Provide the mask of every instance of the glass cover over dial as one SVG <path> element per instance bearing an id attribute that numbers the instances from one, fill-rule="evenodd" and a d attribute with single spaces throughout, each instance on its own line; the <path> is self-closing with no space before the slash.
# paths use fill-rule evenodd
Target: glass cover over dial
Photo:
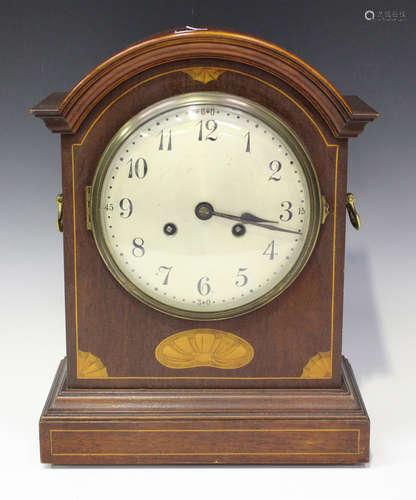
<path id="1" fill-rule="evenodd" d="M 308 155 L 293 132 L 274 114 L 256 103 L 240 97 L 214 92 L 203 92 L 182 95 L 164 100 L 142 111 L 123 126 L 110 142 L 99 162 L 92 188 L 92 226 L 95 240 L 103 260 L 114 277 L 134 296 L 153 308 L 175 316 L 200 319 L 219 319 L 240 315 L 260 307 L 274 298 L 290 285 L 302 270 L 312 251 L 319 231 L 321 203 L 318 181 Z"/>

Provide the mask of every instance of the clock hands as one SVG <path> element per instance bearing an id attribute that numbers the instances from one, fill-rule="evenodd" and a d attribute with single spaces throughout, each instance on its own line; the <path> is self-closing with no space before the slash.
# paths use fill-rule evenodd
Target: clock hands
<path id="1" fill-rule="evenodd" d="M 283 232 L 295 234 L 300 234 L 299 231 L 295 231 L 278 227 L 266 223 L 272 223 L 277 224 L 280 222 L 261 218 L 247 212 L 244 213 L 240 216 L 236 216 L 220 212 L 215 211 L 213 207 L 210 203 L 206 202 L 200 202 L 195 208 L 195 213 L 198 218 L 202 220 L 207 220 L 214 216 L 215 216 L 247 224 L 255 225 L 266 229 Z"/>
<path id="2" fill-rule="evenodd" d="M 279 221 L 276 221 L 264 219 L 258 217 L 250 213 L 246 212 L 241 215 L 241 219 L 245 221 L 255 222 L 270 223 L 279 223 Z"/>

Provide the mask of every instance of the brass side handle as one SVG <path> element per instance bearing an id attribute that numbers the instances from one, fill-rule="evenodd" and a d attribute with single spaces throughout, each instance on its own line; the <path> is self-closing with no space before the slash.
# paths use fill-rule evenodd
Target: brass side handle
<path id="1" fill-rule="evenodd" d="M 330 210 L 329 204 L 324 195 L 321 195 L 321 224 L 324 224 L 329 214 Z"/>
<path id="2" fill-rule="evenodd" d="M 63 232 L 63 194 L 61 193 L 56 196 L 57 210 L 57 218 L 56 223 L 57 229 L 59 232 Z"/>
<path id="3" fill-rule="evenodd" d="M 347 199 L 346 206 L 350 221 L 352 225 L 356 230 L 360 230 L 361 224 L 360 217 L 357 210 L 355 206 L 355 196 L 351 193 L 347 193 Z"/>

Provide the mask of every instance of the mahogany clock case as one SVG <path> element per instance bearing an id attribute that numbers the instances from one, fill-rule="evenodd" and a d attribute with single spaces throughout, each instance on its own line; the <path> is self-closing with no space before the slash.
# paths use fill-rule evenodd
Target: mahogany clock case
<path id="1" fill-rule="evenodd" d="M 343 366 L 341 351 L 347 161 L 348 138 L 357 136 L 366 124 L 377 117 L 377 113 L 355 96 L 341 96 L 323 77 L 301 60 L 277 47 L 249 36 L 219 31 L 183 31 L 158 36 L 130 47 L 97 67 L 68 94 L 52 94 L 32 110 L 53 131 L 62 134 L 63 215 L 67 346 L 67 362 L 61 368 L 42 420 L 43 459 L 56 463 L 134 463 L 151 462 L 174 463 L 219 461 L 224 463 L 259 462 L 351 463 L 368 459 L 368 419 L 350 370 Z M 276 299 L 258 310 L 240 317 L 216 321 L 199 321 L 176 318 L 151 309 L 127 293 L 114 279 L 102 262 L 87 224 L 86 188 L 91 185 L 98 162 L 106 146 L 122 125 L 144 108 L 166 97 L 201 91 L 218 91 L 247 98 L 273 111 L 294 131 L 310 155 L 329 209 L 310 260 L 297 280 Z M 173 413 L 167 402 L 181 390 L 192 389 L 202 396 L 204 390 L 223 389 L 211 410 L 198 406 L 193 398 L 179 398 L 175 411 L 186 418 L 211 419 L 204 411 L 217 413 L 220 420 L 212 425 L 222 429 L 221 419 L 240 416 L 243 427 L 257 413 L 259 421 L 253 422 L 253 429 L 261 429 L 264 422 L 296 428 L 296 419 L 317 420 L 312 427 L 321 429 L 317 441 L 310 439 L 313 453 L 309 456 L 298 433 L 292 446 L 287 443 L 289 454 L 268 450 L 268 444 L 253 445 L 245 454 L 219 454 L 206 443 L 201 445 L 200 454 L 188 460 L 189 452 L 153 455 L 145 450 L 110 454 L 113 458 L 86 452 L 71 460 L 71 452 L 52 456 L 51 425 L 58 420 L 90 415 L 94 407 L 68 403 L 99 389 L 106 391 L 119 390 L 120 406 L 116 413 L 104 404 L 101 410 L 116 418 L 126 410 L 122 389 L 149 390 L 149 399 L 163 397 L 156 413 L 167 424 Z M 209 366 L 173 370 L 158 361 L 154 351 L 164 339 L 179 332 L 203 330 L 230 332 L 249 343 L 255 352 L 252 361 L 239 369 L 223 370 Z M 268 410 L 261 404 L 227 411 L 229 390 L 241 391 L 254 389 L 277 390 L 270 394 L 273 402 Z M 290 391 L 290 413 L 298 415 L 284 423 L 279 389 Z M 133 405 L 131 418 L 143 418 L 149 410 L 140 397 Z M 315 389 L 317 413 L 313 403 L 304 405 L 300 390 Z M 340 436 L 328 441 L 328 428 L 343 428 Z M 339 404 L 335 411 L 326 397 L 332 390 Z M 54 407 L 58 401 L 68 401 L 66 418 L 64 407 Z M 95 368 L 81 369 L 89 358 Z M 75 441 L 61 443 L 67 452 Z M 348 429 L 355 429 L 353 440 L 349 440 Z M 99 430 L 109 424 L 100 419 Z M 308 363 L 317 363 L 317 368 L 308 369 Z"/>
<path id="2" fill-rule="evenodd" d="M 336 223 L 332 214 L 322 227 L 316 247 L 309 262 L 296 282 L 275 300 L 257 311 L 237 318 L 217 321 L 199 321 L 173 318 L 150 308 L 125 292 L 103 265 L 91 234 L 86 227 L 85 187 L 91 184 L 99 158 L 109 141 L 122 125 L 140 110 L 166 97 L 196 91 L 214 90 L 242 96 L 258 102 L 279 114 L 298 134 L 310 153 L 324 192 L 333 213 L 336 187 L 339 207 L 346 198 L 346 140 L 338 140 L 335 147 L 328 148 L 314 124 L 305 120 L 303 111 L 287 97 L 291 89 L 276 79 L 252 70 L 251 74 L 274 86 L 269 86 L 247 75 L 247 69 L 244 65 L 221 63 L 221 69 L 229 67 L 218 79 L 205 84 L 195 80 L 182 70 L 196 65 L 218 67 L 218 61 L 201 60 L 190 63 L 171 63 L 145 72 L 123 84 L 106 96 L 86 119 L 76 134 L 62 136 L 63 178 L 65 207 L 64 228 L 71 228 L 75 217 L 77 246 L 76 269 L 74 265 L 74 240 L 72 231 L 64 231 L 67 302 L 67 332 L 79 331 L 68 336 L 68 382 L 71 387 L 241 387 L 340 386 L 340 346 L 345 220 L 345 210 L 338 210 Z M 154 354 L 156 347 L 167 337 L 178 332 L 209 328 L 234 333 L 253 345 L 255 356 L 249 364 L 236 370 L 219 373 L 218 368 L 202 367 L 172 371 L 158 362 Z M 78 350 L 92 353 L 102 361 L 108 372 L 109 378 L 91 381 L 77 378 L 75 361 Z M 316 353 L 330 351 L 333 358 L 333 376 L 322 381 L 300 379 L 303 368 Z M 72 179 L 72 154 L 75 164 L 75 197 L 71 208 Z M 75 272 L 77 276 L 77 307 L 72 292 Z M 299 106 L 307 105 L 296 95 Z M 102 111 L 109 106 L 108 110 L 96 121 Z M 336 271 L 328 264 L 334 261 Z M 338 173 L 335 164 L 338 159 Z"/>

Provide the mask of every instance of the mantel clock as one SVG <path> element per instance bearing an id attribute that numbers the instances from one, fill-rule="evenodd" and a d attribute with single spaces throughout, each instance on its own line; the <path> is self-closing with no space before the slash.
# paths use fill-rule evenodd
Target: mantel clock
<path id="1" fill-rule="evenodd" d="M 346 189 L 348 141 L 379 115 L 356 96 L 342 96 L 323 76 L 299 58 L 276 46 L 248 35 L 202 28 L 188 28 L 151 37 L 124 50 L 96 67 L 68 93 L 53 93 L 31 110 L 51 131 L 61 134 L 63 192 L 58 197 L 58 228 L 63 232 L 64 248 L 67 356 L 60 365 L 40 421 L 41 461 L 58 464 L 213 463 L 354 463 L 369 460 L 369 421 L 349 364 L 341 354 L 343 279 L 346 212 L 356 227 L 360 224 L 353 197 Z"/>

